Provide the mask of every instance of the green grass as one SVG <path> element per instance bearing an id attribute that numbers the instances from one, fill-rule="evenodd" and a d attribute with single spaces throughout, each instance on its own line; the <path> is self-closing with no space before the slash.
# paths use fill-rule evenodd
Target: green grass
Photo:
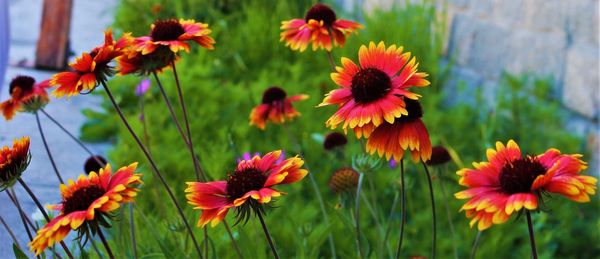
<path id="1" fill-rule="evenodd" d="M 331 258 L 326 235 L 333 233 L 339 258 L 356 257 L 353 227 L 349 211 L 352 203 L 339 207 L 340 199 L 328 190 L 327 182 L 334 169 L 352 164 L 352 156 L 361 152 L 360 143 L 351 136 L 342 158 L 324 151 L 319 137 L 330 132 L 323 123 L 335 111 L 334 107 L 315 108 L 326 92 L 336 87 L 329 77 L 330 70 L 325 51 L 292 52 L 279 42 L 279 26 L 281 21 L 301 16 L 313 1 L 230 1 L 198 0 L 176 1 L 125 0 L 118 7 L 114 27 L 116 31 L 132 31 L 136 37 L 148 33 L 149 25 L 157 18 L 192 18 L 209 23 L 217 42 L 215 51 L 195 48 L 177 64 L 185 94 L 195 146 L 201 162 L 212 179 L 222 179 L 235 167 L 236 159 L 244 152 L 265 152 L 283 148 L 289 156 L 299 152 L 281 127 L 270 124 L 262 131 L 248 125 L 248 116 L 252 108 L 260 99 L 263 90 L 273 85 L 280 85 L 291 95 L 303 93 L 310 95 L 310 99 L 295 106 L 303 115 L 286 126 L 299 138 L 306 155 L 306 161 L 317 181 L 325 201 L 331 224 L 324 225 L 315 196 L 308 180 L 281 188 L 289 194 L 277 200 L 267 211 L 266 220 L 282 258 Z M 408 5 L 370 14 L 338 14 L 340 18 L 353 19 L 363 16 L 366 29 L 350 37 L 344 48 L 333 50 L 337 62 L 342 55 L 356 60 L 359 46 L 370 41 L 401 45 L 414 54 L 420 63 L 419 70 L 428 72 L 431 86 L 420 90 L 425 111 L 424 119 L 434 144 L 443 144 L 456 152 L 464 165 L 484 159 L 485 149 L 498 140 L 516 139 L 526 153 L 539 153 L 550 147 L 556 147 L 567 153 L 582 153 L 584 142 L 564 129 L 565 117 L 558 104 L 548 94 L 551 81 L 542 77 L 505 75 L 500 84 L 497 103 L 487 110 L 480 92 L 472 92 L 472 104 L 445 105 L 443 88 L 449 76 L 449 66 L 443 66 L 441 60 L 444 29 L 444 10 L 435 9 L 430 3 Z M 89 121 L 83 128 L 84 138 L 89 141 L 112 140 L 115 145 L 109 156 L 114 166 L 121 166 L 139 160 L 145 183 L 135 205 L 135 221 L 137 229 L 138 254 L 145 258 L 170 258 L 195 257 L 195 252 L 173 206 L 131 137 L 105 100 L 106 113 L 86 111 Z M 587 204 L 576 204 L 563 198 L 554 198 L 545 212 L 534 216 L 540 258 L 589 258 L 600 253 L 600 237 L 597 199 Z M 195 223 L 200 213 L 185 204 L 185 181 L 194 181 L 194 170 L 187 151 L 154 84 L 145 99 L 152 152 L 162 172 L 184 206 L 188 219 Z M 387 219 L 398 185 L 398 171 L 387 167 L 385 161 L 380 168 L 367 174 L 364 192 L 368 198 L 376 199 L 373 216 L 365 203 L 361 211 L 365 248 L 370 258 L 386 258 L 395 252 L 400 221 L 398 209 Z M 458 211 L 463 202 L 453 198 L 453 193 L 460 191 L 455 173 L 460 163 L 434 169 L 438 217 L 438 256 L 451 259 L 455 245 L 460 258 L 468 257 L 477 231 L 468 227 L 468 219 Z M 426 180 L 421 167 L 410 164 L 407 168 L 408 215 L 402 255 L 430 255 L 431 215 Z M 495 226 L 483 233 L 477 255 L 481 258 L 528 257 L 530 253 L 525 218 L 513 216 L 506 224 Z M 246 258 L 267 258 L 270 252 L 257 220 L 253 219 L 247 224 L 234 227 L 235 236 Z M 138 133 L 142 133 L 137 99 L 132 92 L 141 78 L 128 76 L 113 79 L 109 83 Z M 128 213 L 123 213 L 124 217 L 113 223 L 111 244 L 118 257 L 131 256 Z M 211 258 L 232 258 L 235 254 L 222 226 L 209 229 Z M 172 75 L 170 69 L 160 76 L 174 102 L 176 95 Z M 456 234 L 452 239 L 444 204 L 448 207 Z M 151 10 L 155 3 L 161 4 L 162 11 L 154 15 Z M 382 243 L 385 229 L 391 229 L 387 244 Z M 195 235 L 200 241 L 203 237 L 201 229 L 196 228 Z M 445 200 L 440 188 L 442 182 L 447 190 Z M 227 221 L 235 222 L 230 214 Z"/>

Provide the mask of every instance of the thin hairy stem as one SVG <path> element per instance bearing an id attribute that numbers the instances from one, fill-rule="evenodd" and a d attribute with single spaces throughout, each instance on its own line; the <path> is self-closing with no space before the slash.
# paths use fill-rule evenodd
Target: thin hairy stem
<path id="1" fill-rule="evenodd" d="M 40 202 L 35 195 L 24 181 L 20 178 L 18 178 L 18 181 L 21 185 L 26 191 L 34 202 L 40 211 L 41 211 L 45 218 L 47 222 L 50 222 L 50 219 L 44 208 Z M 60 244 L 63 249 L 69 258 L 73 259 L 74 258 L 70 251 L 63 241 L 61 241 Z"/>
<path id="2" fill-rule="evenodd" d="M 21 247 L 18 242 L 16 237 L 11 229 L 2 217 L 0 215 L 0 222 L 4 227 L 9 234 L 13 240 L 14 244 L 20 249 L 21 249 Z M 26 225 L 25 226 L 25 227 L 29 236 L 30 240 L 32 239 L 31 235 Z"/>
<path id="3" fill-rule="evenodd" d="M 188 222 L 182 209 L 168 184 L 163 176 L 160 172 L 157 166 L 152 157 L 147 150 L 137 135 L 133 130 L 116 102 L 116 101 L 109 88 L 104 81 L 101 82 L 113 106 L 121 119 L 123 123 L 138 145 L 146 157 L 156 175 L 159 179 L 167 192 L 172 202 L 176 207 L 179 215 L 183 222 L 194 244 L 196 250 L 200 258 L 202 258 L 202 253 L 199 246 L 197 241 L 194 235 L 191 227 Z"/>
<path id="4" fill-rule="evenodd" d="M 262 212 L 257 209 L 255 210 L 256 214 L 259 219 L 261 224 L 266 238 L 272 251 L 274 258 L 278 259 L 280 258 L 275 247 L 268 229 L 263 218 L 262 213 Z"/>
<path id="5" fill-rule="evenodd" d="M 243 256 L 238 246 L 237 247 L 237 242 L 236 242 L 231 230 L 227 222 L 225 221 L 223 221 L 223 224 L 231 240 L 235 250 L 238 256 L 238 258 L 243 259 Z"/>
<path id="6" fill-rule="evenodd" d="M 535 240 L 533 226 L 530 211 L 528 210 L 524 210 L 526 211 L 526 215 L 528 227 L 530 243 L 531 247 L 532 255 L 533 259 L 537 259 L 538 257 Z"/>
<path id="7" fill-rule="evenodd" d="M 450 228 L 451 235 L 454 255 L 454 258 L 457 259 L 459 258 L 458 251 L 456 236 L 454 226 L 452 219 L 452 213 L 448 204 L 449 202 L 444 182 L 440 171 L 438 168 L 438 176 L 442 194 L 444 201 L 445 208 L 447 216 L 448 223 Z"/>
<path id="8" fill-rule="evenodd" d="M 181 108 L 183 116 L 187 134 L 188 140 L 188 147 L 190 151 L 194 165 L 197 179 L 200 180 L 206 181 L 207 177 L 205 173 L 202 169 L 197 159 L 196 158 L 196 154 L 193 145 L 193 139 L 190 126 L 185 102 L 181 85 L 179 79 L 174 60 L 171 64 L 173 71 L 173 73 L 176 83 L 179 101 Z"/>
<path id="9" fill-rule="evenodd" d="M 53 157 L 47 143 L 40 121 L 38 112 L 35 112 L 36 121 L 44 146 L 55 173 L 61 184 L 65 184 L 60 174 Z"/>
<path id="10" fill-rule="evenodd" d="M 391 222 L 399 199 L 399 192 L 396 192 L 393 199 L 389 214 L 388 215 L 386 225 L 386 229 L 383 241 L 383 245 L 388 246 L 388 242 L 391 228 L 390 227 Z M 390 249 L 389 253 L 391 257 L 392 255 L 392 253 Z"/>
<path id="11" fill-rule="evenodd" d="M 148 132 L 148 128 L 145 116 L 145 104 L 144 97 L 140 96 L 139 100 L 140 108 L 141 115 L 140 116 L 142 124 L 145 145 L 148 150 L 148 151 L 152 156 L 152 151 L 151 147 L 149 134 Z"/>
<path id="12" fill-rule="evenodd" d="M 285 124 L 282 124 L 282 126 L 286 132 L 288 136 L 297 147 L 299 151 L 299 155 L 305 162 L 304 167 L 309 171 L 308 176 L 312 187 L 315 194 L 317 198 L 324 222 L 329 227 L 329 219 L 328 214 L 326 210 L 325 204 L 316 180 L 309 168 L 304 156 L 303 148 L 301 144 L 295 136 Z M 336 248 L 333 236 L 330 231 L 328 235 L 328 241 L 330 246 L 331 254 L 332 258 L 337 258 Z"/>
<path id="13" fill-rule="evenodd" d="M 473 244 L 470 255 L 469 259 L 475 259 L 480 239 L 483 232 L 479 230 L 473 243 Z"/>
<path id="14" fill-rule="evenodd" d="M 435 201 L 432 182 L 430 173 L 427 166 L 423 160 L 421 160 L 423 166 L 428 180 L 430 199 L 431 199 L 432 215 L 432 259 L 435 259 L 436 251 L 436 241 L 437 233 L 436 229 L 437 223 L 435 205 Z"/>
<path id="15" fill-rule="evenodd" d="M 110 259 L 114 259 L 115 257 L 104 235 L 100 228 L 98 228 L 97 231 L 97 233 L 103 244 L 105 248 Z"/>
<path id="16" fill-rule="evenodd" d="M 406 221 L 406 196 L 405 189 L 404 172 L 404 168 L 403 159 L 401 159 L 400 162 L 400 176 L 401 182 L 400 180 L 401 187 L 400 185 L 401 191 L 401 218 L 400 235 L 396 252 L 396 259 L 400 259 L 400 253 L 403 241 L 404 229 Z"/>
<path id="17" fill-rule="evenodd" d="M 360 198 L 362 186 L 364 175 L 364 173 L 360 172 L 359 171 L 359 176 L 355 200 L 355 232 L 356 236 L 355 237 L 358 250 L 358 253 L 360 258 L 364 258 L 364 253 L 362 247 L 361 237 L 360 224 Z"/>
<path id="18" fill-rule="evenodd" d="M 104 166 L 104 163 L 94 155 L 92 151 L 87 147 L 75 136 L 71 133 L 62 125 L 54 118 L 47 113 L 44 109 L 40 109 L 40 111 L 56 125 L 72 139 L 81 147 L 99 164 L 103 166 Z"/>
<path id="19" fill-rule="evenodd" d="M 135 231 L 134 212 L 132 203 L 130 203 L 128 204 L 129 214 L 129 218 L 130 232 L 132 243 L 132 250 L 133 258 L 136 259 L 138 258 L 137 253 L 137 245 Z"/>
<path id="20" fill-rule="evenodd" d="M 22 210 L 20 206 L 15 200 L 15 199 L 12 194 L 11 196 L 11 190 L 14 194 L 14 189 L 13 191 L 12 188 L 6 191 L 7 194 L 9 198 L 13 203 L 16 207 L 18 211 L 23 225 L 26 231 L 26 233 L 30 241 L 33 241 L 33 235 L 31 234 L 30 227 L 36 231 L 33 227 L 32 225 L 28 225 L 28 221 L 27 217 L 23 211 Z M 6 224 L 7 231 L 8 230 L 10 235 L 14 238 L 13 234 L 10 230 Z M 16 238 L 14 242 L 18 245 Z"/>

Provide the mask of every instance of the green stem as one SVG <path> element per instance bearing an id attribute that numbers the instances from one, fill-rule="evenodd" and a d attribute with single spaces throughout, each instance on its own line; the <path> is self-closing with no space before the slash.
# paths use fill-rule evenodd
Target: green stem
<path id="1" fill-rule="evenodd" d="M 182 209 L 168 184 L 163 176 L 160 172 L 157 166 L 152 157 L 147 150 L 137 135 L 133 130 L 116 102 L 116 101 L 109 88 L 103 80 L 101 82 L 113 106 L 132 137 L 133 137 L 137 144 L 144 154 L 149 162 L 154 172 L 161 182 L 173 204 L 175 205 L 179 215 L 187 229 L 188 233 L 192 240 L 194 244 L 196 250 L 200 258 L 203 258 L 202 253 L 197 241 L 194 235 L 191 227 Z"/>
<path id="2" fill-rule="evenodd" d="M 97 233 L 103 244 L 105 248 L 110 259 L 114 259 L 115 258 L 113 253 L 103 233 L 99 227 L 97 230 Z"/>
<path id="3" fill-rule="evenodd" d="M 478 247 L 481 236 L 483 232 L 479 230 L 473 243 L 473 244 L 470 255 L 469 259 L 475 259 L 476 254 Z"/>
<path id="4" fill-rule="evenodd" d="M 404 229 L 406 221 L 406 200 L 405 189 L 404 172 L 404 168 L 403 159 L 401 159 L 400 162 L 400 168 L 401 190 L 401 218 L 400 235 L 397 248 L 396 255 L 396 259 L 400 259 L 400 253 L 403 241 Z"/>
<path id="5" fill-rule="evenodd" d="M 265 236 L 267 240 L 272 251 L 273 255 L 276 259 L 278 259 L 280 258 L 275 247 L 270 234 L 263 218 L 262 213 L 262 212 L 257 209 L 255 209 L 256 214 L 258 217 L 262 226 Z"/>
<path id="6" fill-rule="evenodd" d="M 538 257 L 535 240 L 533 226 L 530 211 L 526 209 L 526 215 L 528 226 L 529 236 L 532 254 L 533 259 L 537 259 Z"/>
<path id="7" fill-rule="evenodd" d="M 449 202 L 445 187 L 444 180 L 441 173 L 439 169 L 437 171 L 440 185 L 445 207 L 448 222 L 450 229 L 452 241 L 454 256 L 455 259 L 459 259 L 458 250 L 456 236 L 454 227 L 452 219 L 452 213 L 449 206 Z"/>
<path id="8" fill-rule="evenodd" d="M 27 185 L 21 178 L 18 178 L 18 181 L 21 185 L 26 191 L 44 216 L 47 222 L 50 222 L 50 219 L 44 208 L 41 204 L 40 202 L 35 195 Z M 69 258 L 73 259 L 74 258 L 70 251 L 63 241 L 60 241 L 60 244 Z"/>
<path id="9" fill-rule="evenodd" d="M 360 227 L 360 197 L 362 186 L 364 175 L 364 173 L 360 172 L 359 171 L 359 176 L 355 200 L 355 226 L 356 242 L 358 250 L 359 256 L 361 258 L 365 258 L 364 253 L 362 247 Z"/>
<path id="10" fill-rule="evenodd" d="M 428 168 L 423 160 L 421 160 L 423 166 L 428 180 L 430 199 L 431 199 L 432 215 L 432 236 L 433 234 L 432 241 L 432 259 L 435 259 L 436 251 L 436 241 L 437 233 L 436 228 L 437 222 L 436 218 L 435 201 L 432 182 L 430 173 L 429 172 Z"/>
<path id="11" fill-rule="evenodd" d="M 136 259 L 138 258 L 137 253 L 137 245 L 135 231 L 134 212 L 132 203 L 130 203 L 128 204 L 129 214 L 130 232 L 132 243 L 132 250 L 133 258 Z"/>
<path id="12" fill-rule="evenodd" d="M 61 184 L 65 184 L 60 174 L 56 164 L 50 150 L 41 125 L 38 112 L 35 112 L 35 115 L 38 128 L 46 151 L 48 155 L 50 161 L 55 173 Z"/>

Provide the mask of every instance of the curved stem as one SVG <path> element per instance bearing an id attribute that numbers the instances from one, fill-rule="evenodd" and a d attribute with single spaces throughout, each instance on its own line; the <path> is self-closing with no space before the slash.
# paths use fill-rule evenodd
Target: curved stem
<path id="1" fill-rule="evenodd" d="M 171 64 L 173 71 L 174 77 L 176 82 L 176 86 L 179 100 L 182 111 L 183 116 L 187 134 L 188 142 L 188 147 L 191 154 L 194 165 L 195 170 L 197 179 L 205 181 L 207 177 L 205 173 L 202 169 L 197 159 L 196 158 L 196 154 L 194 150 L 193 143 L 193 139 L 191 134 L 191 130 L 187 113 L 187 110 L 182 90 L 177 72 L 174 60 Z"/>
<path id="2" fill-rule="evenodd" d="M 478 231 L 478 232 L 472 246 L 471 253 L 469 258 L 471 259 L 475 259 L 476 254 L 480 239 L 483 232 L 482 231 Z"/>
<path id="3" fill-rule="evenodd" d="M 133 204 L 131 203 L 128 204 L 129 213 L 130 233 L 132 241 L 132 250 L 133 258 L 136 259 L 138 258 L 137 253 L 137 243 L 136 241 L 135 230 L 134 215 Z"/>
<path id="4" fill-rule="evenodd" d="M 20 250 L 21 248 L 18 242 L 16 237 L 11 229 L 2 217 L 0 215 L 0 223 L 4 226 L 6 230 L 9 234 L 13 240 L 14 243 Z M 27 230 L 28 235 L 32 240 L 31 235 L 26 225 L 25 226 L 25 227 Z"/>
<path id="5" fill-rule="evenodd" d="M 148 129 L 145 116 L 145 104 L 144 97 L 142 96 L 140 96 L 139 101 L 140 105 L 140 109 L 141 115 L 140 114 L 142 124 L 144 137 L 145 145 L 148 150 L 148 151 L 152 156 L 152 151 L 150 143 L 150 138 L 148 133 Z"/>
<path id="6" fill-rule="evenodd" d="M 274 245 L 267 227 L 265 223 L 261 212 L 257 209 L 255 209 L 257 215 L 259 219 L 263 229 L 265 235 L 271 249 L 274 257 L 277 259 L 279 259 L 280 258 Z"/>
<path id="7" fill-rule="evenodd" d="M 43 143 L 48 155 L 49 159 L 51 163 L 55 173 L 61 184 L 65 184 L 60 174 L 52 155 L 47 143 L 40 121 L 38 112 L 35 112 L 35 115 L 37 124 Z"/>
<path id="8" fill-rule="evenodd" d="M 364 175 L 364 173 L 360 172 L 359 171 L 359 176 L 357 188 L 356 192 L 355 209 L 355 222 L 356 242 L 360 258 L 364 258 L 364 253 L 362 247 L 360 227 L 360 197 L 362 186 Z"/>
<path id="9" fill-rule="evenodd" d="M 400 160 L 400 164 L 401 194 L 401 218 L 400 235 L 398 243 L 398 245 L 396 253 L 396 259 L 400 259 L 400 253 L 403 241 L 404 227 L 405 227 L 406 219 L 406 202 L 405 189 L 404 174 L 404 170 L 403 159 Z"/>
<path id="10" fill-rule="evenodd" d="M 105 248 L 110 259 L 114 259 L 115 258 L 113 253 L 103 233 L 99 227 L 97 230 L 97 233 L 103 244 Z"/>
<path id="11" fill-rule="evenodd" d="M 23 225 L 26 231 L 26 233 L 30 241 L 33 241 L 33 234 L 32 236 L 30 229 L 29 231 L 30 226 L 35 231 L 30 221 L 30 225 L 28 225 L 28 220 L 20 205 L 16 199 L 16 195 L 11 195 L 11 190 L 14 194 L 14 190 L 10 189 L 6 191 L 6 192 L 9 198 L 13 203 L 16 207 L 18 211 Z M 18 246 L 18 244 L 15 238 L 15 242 Z M 10 232 L 10 228 L 9 230 L 7 225 L 7 229 Z M 10 234 L 13 236 L 12 231 Z"/>
<path id="12" fill-rule="evenodd" d="M 437 171 L 442 194 L 444 202 L 448 222 L 450 229 L 452 241 L 454 256 L 455 259 L 459 259 L 456 237 L 454 226 L 452 220 L 452 213 L 448 204 L 448 195 L 447 197 L 445 186 L 440 170 Z"/>
<path id="13" fill-rule="evenodd" d="M 332 68 L 332 71 L 335 72 L 336 72 L 336 66 L 333 55 L 332 56 L 332 51 L 326 51 L 327 53 L 329 62 Z"/>
<path id="14" fill-rule="evenodd" d="M 387 218 L 386 229 L 384 236 L 383 242 L 382 242 L 384 246 L 388 246 L 388 241 L 391 228 L 390 229 L 390 224 L 399 199 L 399 192 L 396 192 L 394 196 L 393 201 L 391 206 L 390 211 Z M 390 249 L 388 248 L 390 256 L 392 255 L 392 253 Z"/>
<path id="15" fill-rule="evenodd" d="M 326 209 L 325 204 L 316 180 L 309 168 L 305 158 L 304 159 L 304 154 L 302 146 L 300 143 L 285 124 L 282 124 L 282 126 L 286 132 L 288 136 L 297 147 L 299 150 L 299 155 L 305 162 L 304 167 L 309 171 L 308 175 L 311 185 L 319 203 L 319 205 L 323 218 L 325 224 L 329 227 L 329 218 Z M 334 241 L 333 236 L 330 231 L 328 237 L 328 241 L 330 246 L 330 250 L 333 258 L 337 258 L 337 255 Z"/>
<path id="16" fill-rule="evenodd" d="M 103 80 L 101 82 L 113 106 L 121 119 L 123 123 L 142 151 L 146 157 L 150 164 L 157 177 L 158 177 L 174 205 L 176 206 L 178 213 L 184 224 L 194 244 L 196 250 L 200 258 L 202 258 L 202 253 L 200 249 L 196 239 L 184 213 L 182 209 L 172 191 L 168 185 L 165 179 L 160 172 L 152 157 L 147 150 L 135 132 L 134 132 L 129 123 L 123 114 L 109 88 Z"/>
<path id="17" fill-rule="evenodd" d="M 41 204 L 40 202 L 35 195 L 24 181 L 23 181 L 19 176 L 18 181 L 21 185 L 26 191 L 32 199 L 38 208 L 44 216 L 47 222 L 50 222 L 50 219 L 44 208 Z M 74 258 L 70 251 L 63 241 L 60 241 L 60 244 L 69 258 L 73 259 Z"/>
<path id="18" fill-rule="evenodd" d="M 56 125 L 72 139 L 90 155 L 98 164 L 103 165 L 105 164 L 97 158 L 90 149 L 85 146 L 78 138 L 71 133 L 55 119 L 47 113 L 44 109 L 40 109 L 40 111 Z"/>
<path id="19" fill-rule="evenodd" d="M 238 246 L 237 247 L 237 242 L 236 242 L 234 237 L 228 224 L 226 221 L 224 221 L 222 222 L 231 240 L 235 250 L 238 256 L 238 258 L 243 259 L 243 256 Z"/>
<path id="20" fill-rule="evenodd" d="M 421 160 L 423 166 L 427 176 L 429 188 L 429 192 L 431 201 L 432 211 L 432 227 L 433 231 L 432 236 L 433 234 L 432 243 L 432 259 L 435 259 L 436 251 L 436 239 L 437 235 L 436 230 L 437 222 L 436 218 L 435 201 L 432 182 L 430 173 L 429 172 L 428 168 L 423 160 Z"/>
<path id="21" fill-rule="evenodd" d="M 532 252 L 532 255 L 533 259 L 537 259 L 538 258 L 535 240 L 533 226 L 531 217 L 530 212 L 529 210 L 526 210 L 526 214 L 528 226 L 530 243 Z"/>

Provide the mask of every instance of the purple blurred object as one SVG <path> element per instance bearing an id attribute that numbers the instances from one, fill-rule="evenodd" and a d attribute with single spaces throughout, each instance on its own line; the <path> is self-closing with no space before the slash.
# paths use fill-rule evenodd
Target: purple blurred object
<path id="1" fill-rule="evenodd" d="M 150 79 L 142 79 L 136 88 L 135 93 L 137 96 L 141 96 L 145 94 L 148 90 L 150 87 L 151 83 Z"/>
<path id="2" fill-rule="evenodd" d="M 393 158 L 391 158 L 389 162 L 389 167 L 393 169 L 397 167 L 398 165 L 397 161 Z"/>
<path id="3" fill-rule="evenodd" d="M 145 118 L 144 114 L 140 114 L 138 118 L 140 122 L 141 120 L 143 122 Z"/>
<path id="4" fill-rule="evenodd" d="M 254 155 L 252 155 L 248 152 L 245 152 L 242 156 L 242 157 L 237 158 L 237 162 L 240 163 L 242 161 L 249 160 L 253 159 L 251 158 L 255 156 L 259 156 L 262 155 L 258 152 L 255 152 Z"/>
<path id="5" fill-rule="evenodd" d="M 257 152 L 256 152 L 252 155 L 251 156 L 250 152 L 245 152 L 242 156 L 242 157 L 237 158 L 237 162 L 240 163 L 241 161 L 250 160 L 255 156 L 261 156 L 261 153 Z M 276 165 L 279 164 L 285 160 L 285 151 L 282 150 L 281 154 L 279 158 L 275 163 Z"/>

